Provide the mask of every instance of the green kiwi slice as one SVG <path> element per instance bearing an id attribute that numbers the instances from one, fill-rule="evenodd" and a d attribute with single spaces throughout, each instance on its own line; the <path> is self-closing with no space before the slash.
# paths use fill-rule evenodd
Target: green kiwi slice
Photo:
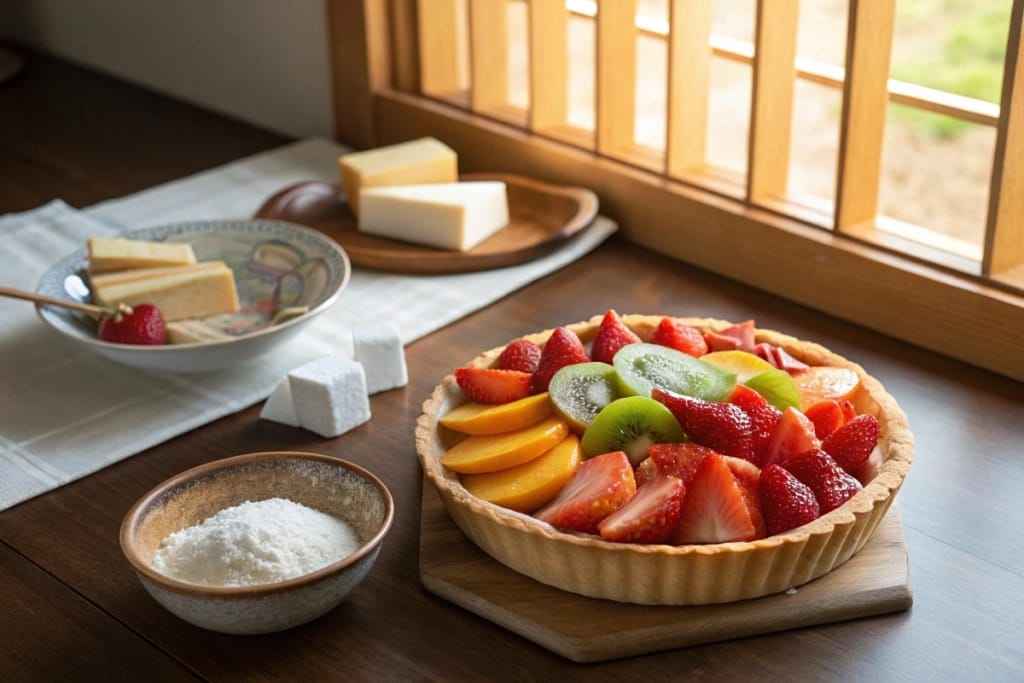
<path id="1" fill-rule="evenodd" d="M 647 457 L 648 448 L 655 443 L 683 442 L 685 435 L 677 420 L 665 405 L 650 397 L 638 396 L 627 396 L 612 401 L 599 412 L 583 433 L 581 445 L 587 456 L 591 457 L 612 451 L 624 451 L 635 468 Z"/>
<path id="2" fill-rule="evenodd" d="M 558 370 L 551 379 L 548 390 L 550 398 L 556 410 L 577 434 L 582 434 L 597 414 L 607 405 L 623 395 L 616 378 L 616 372 L 612 365 L 601 362 L 585 362 L 566 366 Z"/>
<path id="3" fill-rule="evenodd" d="M 735 373 L 717 367 L 670 347 L 649 343 L 637 343 L 622 347 L 612 360 L 624 394 L 649 397 L 654 387 L 693 397 L 711 401 L 724 401 L 737 381 Z"/>

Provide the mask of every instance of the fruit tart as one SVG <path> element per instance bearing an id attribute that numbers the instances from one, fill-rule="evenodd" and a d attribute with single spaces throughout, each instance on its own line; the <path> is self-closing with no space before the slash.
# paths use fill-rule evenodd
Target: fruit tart
<path id="1" fill-rule="evenodd" d="M 526 335 L 455 368 L 425 402 L 416 429 L 417 456 L 452 520 L 474 543 L 499 562 L 542 583 L 585 596 L 638 604 L 695 605 L 738 601 L 786 591 L 833 571 L 861 549 L 879 524 L 904 481 L 913 456 L 913 439 L 904 413 L 879 382 L 854 363 L 817 344 L 745 323 L 654 315 L 621 315 L 612 309 L 592 319 Z"/>

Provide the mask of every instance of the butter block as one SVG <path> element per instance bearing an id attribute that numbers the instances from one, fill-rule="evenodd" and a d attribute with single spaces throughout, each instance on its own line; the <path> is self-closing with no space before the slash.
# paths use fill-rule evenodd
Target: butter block
<path id="1" fill-rule="evenodd" d="M 350 208 L 357 217 L 361 216 L 361 190 L 370 187 L 456 182 L 458 178 L 457 157 L 453 150 L 435 138 L 427 137 L 415 140 L 343 155 L 338 159 L 343 189 L 347 197 Z"/>
<path id="2" fill-rule="evenodd" d="M 289 379 L 286 375 L 266 400 L 260 412 L 260 418 L 299 428 L 300 422 L 295 410 L 291 392 Z"/>
<path id="3" fill-rule="evenodd" d="M 94 299 L 101 305 L 115 307 L 121 302 L 130 306 L 148 302 L 158 307 L 167 322 L 235 312 L 240 308 L 233 273 L 221 260 L 171 268 L 140 269 L 90 277 L 90 283 Z"/>
<path id="4" fill-rule="evenodd" d="M 356 361 L 331 354 L 309 362 L 289 372 L 287 377 L 295 413 L 301 427 L 328 438 L 340 435 L 368 421 L 371 415 L 363 367 Z"/>
<path id="5" fill-rule="evenodd" d="M 93 237 L 87 241 L 89 273 L 99 273 L 127 269 L 176 266 L 194 264 L 197 260 L 191 245 L 184 243 L 173 243 L 136 240 L 121 238 Z"/>
<path id="6" fill-rule="evenodd" d="M 373 394 L 395 388 L 405 386 L 408 382 L 407 366 L 402 342 L 398 328 L 393 323 L 374 323 L 355 328 L 352 333 L 354 359 L 362 365 L 365 373 L 368 394 Z"/>
<path id="7" fill-rule="evenodd" d="M 361 191 L 362 214 L 357 228 L 363 232 L 444 249 L 463 251 L 469 250 L 509 223 L 509 214 L 506 184 L 498 181 L 465 182 L 368 188 Z"/>

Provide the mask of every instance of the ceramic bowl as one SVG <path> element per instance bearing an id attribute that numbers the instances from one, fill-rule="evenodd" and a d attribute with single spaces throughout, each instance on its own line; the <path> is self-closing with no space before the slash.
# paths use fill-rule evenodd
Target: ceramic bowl
<path id="1" fill-rule="evenodd" d="M 58 332 L 113 361 L 150 370 L 169 372 L 198 372 L 222 369 L 256 359 L 292 338 L 336 301 L 351 277 L 351 263 L 344 249 L 324 234 L 301 226 L 278 220 L 227 220 L 183 223 L 124 232 L 120 236 L 132 239 L 191 243 L 199 261 L 224 260 L 234 273 L 241 311 L 205 320 L 231 338 L 223 341 L 157 346 L 124 345 L 100 341 L 96 335 L 97 322 L 84 313 L 42 305 L 36 306 L 41 319 Z M 50 268 L 41 278 L 36 290 L 43 295 L 84 303 L 92 303 L 87 276 L 87 251 L 85 245 Z M 307 307 L 306 313 L 271 326 L 272 312 L 287 307 Z"/>
<path id="2" fill-rule="evenodd" d="M 481 549 L 506 566 L 540 582 L 576 594 L 636 604 L 702 605 L 732 602 L 782 592 L 820 577 L 841 565 L 863 547 L 885 515 L 902 484 L 913 458 L 913 440 L 905 414 L 881 384 L 857 365 L 819 345 L 763 328 L 756 333 L 756 341 L 776 344 L 810 365 L 832 365 L 852 368 L 862 378 L 857 410 L 877 415 L 881 424 L 876 471 L 861 491 L 842 506 L 795 530 L 755 541 L 697 545 L 647 545 L 607 542 L 596 536 L 563 532 L 532 517 L 477 499 L 462 485 L 458 476 L 441 465 L 439 457 L 461 437 L 438 425 L 438 419 L 466 400 L 452 375 L 448 375 L 425 402 L 416 429 L 416 449 L 421 466 L 455 524 Z M 621 319 L 643 339 L 649 339 L 662 316 L 624 315 Z M 586 343 L 593 341 L 602 315 L 568 326 Z M 730 323 L 708 319 L 680 318 L 684 322 L 705 330 L 724 330 Z M 495 348 L 467 362 L 471 365 L 491 367 L 503 349 Z M 543 345 L 552 330 L 523 336 Z"/>
<path id="3" fill-rule="evenodd" d="M 392 526 L 395 505 L 388 489 L 374 474 L 352 463 L 322 455 L 297 452 L 266 452 L 235 456 L 198 466 L 168 479 L 143 496 L 124 517 L 120 532 L 121 549 L 145 588 L 158 603 L 185 621 L 209 630 L 234 634 L 256 634 L 280 631 L 309 622 L 337 606 L 370 571 Z M 362 543 L 353 553 L 312 573 L 275 583 L 250 586 L 206 586 L 182 582 L 155 571 L 150 562 L 161 541 L 172 533 L 198 524 L 223 509 L 247 502 L 281 497 L 341 518 L 350 525 Z"/>

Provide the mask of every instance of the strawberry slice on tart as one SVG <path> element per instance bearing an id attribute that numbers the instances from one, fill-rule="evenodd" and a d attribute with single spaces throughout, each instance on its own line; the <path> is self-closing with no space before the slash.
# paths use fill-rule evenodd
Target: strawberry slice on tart
<path id="1" fill-rule="evenodd" d="M 741 487 L 723 458 L 717 454 L 711 454 L 703 460 L 687 490 L 679 523 L 672 540 L 679 545 L 755 540 L 757 531 Z"/>
<path id="2" fill-rule="evenodd" d="M 597 535 L 600 522 L 625 504 L 637 492 L 632 464 L 624 451 L 613 451 L 584 460 L 558 495 L 546 505 L 534 514 L 536 518 L 562 530 L 575 531 Z"/>
<path id="3" fill-rule="evenodd" d="M 669 542 L 679 522 L 686 490 L 682 480 L 673 476 L 657 476 L 638 488 L 636 494 L 614 512 L 602 520 L 598 525 L 598 533 L 607 541 L 652 544 Z"/>

